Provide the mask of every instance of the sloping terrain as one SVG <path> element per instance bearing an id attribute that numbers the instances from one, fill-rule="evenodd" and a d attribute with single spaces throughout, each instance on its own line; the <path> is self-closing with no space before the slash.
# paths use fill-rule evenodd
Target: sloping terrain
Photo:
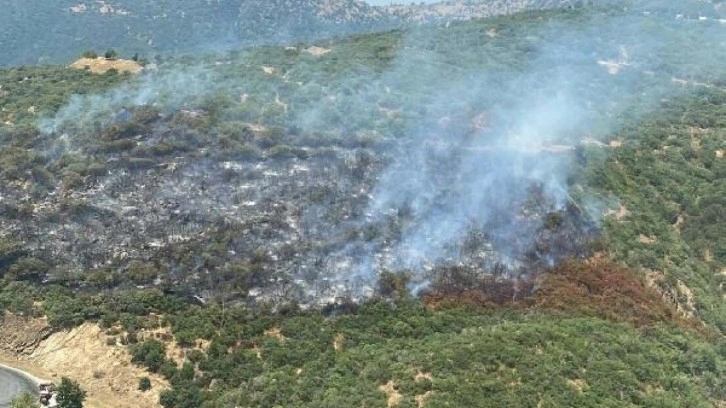
<path id="1" fill-rule="evenodd" d="M 0 65 L 11 65 L 45 63 L 66 63 L 88 49 L 100 52 L 113 48 L 128 56 L 137 54 L 149 60 L 159 55 L 189 54 L 236 48 L 252 45 L 304 41 L 354 33 L 385 30 L 423 21 L 453 20 L 512 13 L 528 9 L 536 9 L 570 5 L 567 1 L 542 0 L 491 2 L 459 2 L 467 4 L 459 7 L 447 7 L 443 10 L 412 6 L 401 9 L 395 8 L 373 7 L 360 0 L 277 0 L 267 1 L 245 0 L 197 0 L 140 2 L 127 0 L 94 1 L 76 0 L 55 1 L 51 4 L 12 0 L 5 3 L 0 18 L 0 41 L 5 49 L 0 59 Z"/>
<path id="2" fill-rule="evenodd" d="M 40 367 L 53 378 L 67 376 L 76 379 L 89 393 L 89 406 L 108 407 L 157 407 L 159 393 L 168 387 L 168 383 L 158 376 L 153 375 L 131 363 L 131 356 L 122 344 L 109 345 L 108 335 L 96 325 L 88 323 L 71 330 L 54 333 L 42 342 L 28 355 L 21 358 Z M 150 377 L 152 386 L 149 391 L 143 392 L 138 390 L 139 380 L 143 377 Z"/>
<path id="3" fill-rule="evenodd" d="M 8 108 L 2 173 L 4 217 L 0 221 L 8 247 L 6 257 L 29 279 L 63 282 L 83 277 L 85 284 L 101 288 L 134 285 L 195 289 L 203 298 L 227 292 L 238 300 L 283 299 L 307 304 L 372 295 L 380 270 L 410 271 L 410 285 L 424 287 L 441 268 L 454 266 L 512 277 L 533 276 L 564 258 L 586 256 L 603 214 L 620 197 L 618 188 L 576 176 L 587 172 L 588 158 L 634 152 L 610 131 L 623 116 L 652 115 L 660 100 L 689 91 L 673 80 L 691 71 L 688 61 L 698 58 L 703 79 L 711 76 L 720 62 L 716 53 L 670 54 L 688 40 L 688 32 L 673 29 L 690 24 L 648 15 L 607 17 L 629 22 L 615 32 L 603 13 L 601 26 L 593 26 L 584 11 L 541 14 L 563 21 L 561 31 L 536 15 L 462 24 L 443 30 L 436 28 L 352 38 L 329 44 L 328 53 L 312 56 L 305 46 L 261 48 L 206 60 L 170 62 L 137 79 L 105 75 L 88 83 L 123 81 L 123 85 L 106 93 L 73 96 L 67 105 L 24 99 L 57 75 L 74 78 L 81 74 L 51 71 L 9 70 L 3 88 Z M 639 53 L 642 46 L 628 29 L 646 24 L 671 36 L 669 47 L 658 53 Z M 613 74 L 598 63 L 617 50 L 623 60 L 624 74 Z M 703 22 L 688 29 L 715 43 L 718 23 Z M 562 31 L 603 30 L 606 35 L 562 41 Z M 502 30 L 494 38 L 485 33 L 492 27 L 530 24 L 528 31 Z M 621 147 L 587 142 L 594 137 L 618 139 Z M 551 84 L 543 79 L 560 76 L 563 69 L 578 73 Z M 578 51 L 598 47 L 602 56 Z M 719 95 L 717 82 L 704 91 Z M 574 109 L 578 113 L 565 118 L 561 113 Z M 652 237 L 651 231 L 640 231 L 637 236 Z M 631 133 L 627 143 L 639 143 Z M 541 97 L 559 91 L 560 97 Z M 659 75 L 648 73 L 659 65 Z"/>
<path id="4" fill-rule="evenodd" d="M 726 327 L 726 289 L 722 272 L 724 265 L 724 235 L 723 198 L 725 190 L 724 179 L 726 164 L 718 152 L 726 146 L 725 124 L 722 120 L 726 93 L 704 90 L 676 105 L 666 104 L 654 121 L 628 130 L 623 136 L 627 139 L 638 134 L 638 143 L 629 143 L 616 150 L 604 167 L 593 174 L 594 180 L 605 190 L 617 194 L 629 214 L 621 218 L 607 217 L 608 243 L 616 258 L 643 268 L 652 285 L 660 289 L 666 299 L 677 304 L 684 315 L 697 316 L 713 324 L 723 332 Z"/>
<path id="5" fill-rule="evenodd" d="M 43 381 L 59 382 L 61 375 L 76 379 L 88 393 L 87 405 L 91 408 L 120 407 L 157 407 L 159 393 L 168 387 L 168 382 L 132 364 L 131 357 L 125 347 L 119 341 L 111 343 L 108 339 L 118 339 L 108 335 L 96 324 L 87 323 L 71 330 L 60 331 L 54 329 L 49 325 L 47 319 L 18 315 L 6 312 L 0 330 L 0 361 L 27 371 Z M 139 378 L 148 376 L 151 380 L 152 389 L 145 392 L 138 391 Z"/>
<path id="6" fill-rule="evenodd" d="M 224 54 L 160 61 L 139 75 L 95 74 L 60 66 L 0 69 L 0 143 L 0 306 L 13 313 L 40 317 L 58 332 L 50 336 L 3 336 L 53 372 L 73 366 L 85 386 L 105 395 L 121 392 L 150 401 L 157 395 L 135 392 L 142 365 L 158 376 L 154 386 L 163 406 L 181 408 L 253 406 L 331 407 L 542 406 L 718 406 L 726 400 L 724 219 L 726 127 L 726 82 L 723 71 L 723 23 L 712 18 L 690 18 L 691 7 L 654 2 L 637 9 L 583 9 L 531 13 L 294 45 L 257 47 Z M 114 4 L 106 13 L 122 18 L 127 9 Z M 103 363 L 99 374 L 88 370 L 89 359 Z M 699 5 L 716 16 L 722 9 L 704 2 Z M 58 352 L 88 348 L 87 356 Z"/>
<path id="7" fill-rule="evenodd" d="M 446 24 L 457 21 L 511 14 L 529 10 L 566 9 L 595 6 L 602 7 L 610 6 L 680 15 L 684 18 L 695 19 L 704 18 L 715 19 L 724 18 L 723 7 L 714 8 L 714 1 L 696 1 L 680 2 L 677 7 L 650 2 L 645 3 L 628 0 L 613 0 L 594 2 L 567 0 L 530 0 L 476 1 L 452 0 L 429 4 L 390 5 L 373 7 L 361 0 L 276 0 L 263 2 L 250 0 L 196 0 L 139 2 L 128 0 L 93 1 L 79 0 L 61 0 L 50 3 L 31 3 L 21 0 L 10 0 L 5 3 L 0 18 L 0 41 L 4 47 L 0 66 L 27 64 L 67 63 L 89 49 L 100 53 L 112 48 L 129 57 L 136 54 L 147 60 L 181 54 L 196 54 L 234 49 L 252 45 L 290 43 L 414 26 L 423 23 Z M 488 33 L 495 35 L 496 29 Z"/>

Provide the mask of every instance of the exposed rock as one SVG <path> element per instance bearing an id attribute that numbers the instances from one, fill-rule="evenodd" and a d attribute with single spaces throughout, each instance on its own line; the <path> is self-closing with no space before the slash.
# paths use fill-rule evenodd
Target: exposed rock
<path id="1" fill-rule="evenodd" d="M 583 392 L 589 387 L 586 381 L 582 379 L 570 379 L 568 380 L 567 381 L 568 385 L 575 390 L 581 393 Z"/>
<path id="2" fill-rule="evenodd" d="M 638 235 L 638 242 L 643 243 L 641 244 L 649 245 L 653 244 L 657 242 L 657 238 L 643 234 Z"/>
<path id="3" fill-rule="evenodd" d="M 677 301 L 677 309 L 682 313 L 684 317 L 690 318 L 694 318 L 696 314 L 696 309 L 694 301 L 694 297 L 693 293 L 689 287 L 682 281 L 678 279 L 676 286 L 678 293 L 684 300 L 680 301 Z"/>
<path id="4" fill-rule="evenodd" d="M 96 324 L 86 323 L 81 326 L 70 330 L 55 333 L 39 344 L 27 359 L 41 366 L 56 377 L 69 376 L 77 380 L 89 392 L 89 396 L 99 400 L 113 402 L 113 406 L 119 408 L 147 408 L 158 407 L 158 393 L 168 387 L 168 383 L 158 375 L 153 374 L 131 363 L 131 356 L 124 346 L 110 346 L 106 344 L 107 334 Z M 152 382 L 152 389 L 145 392 L 138 391 L 138 378 L 148 376 Z M 97 374 L 103 372 L 102 376 Z"/>
<path id="5" fill-rule="evenodd" d="M 614 210 L 615 209 L 607 209 L 603 214 L 603 216 L 607 217 L 608 216 L 614 216 L 616 220 L 621 221 L 630 215 L 629 211 L 624 205 L 620 204 L 618 208 Z"/>
<path id="6" fill-rule="evenodd" d="M 35 350 L 42 341 L 46 339 L 54 332 L 45 318 L 35 318 L 16 315 L 6 311 L 0 329 L 0 349 L 10 352 L 17 355 L 29 355 Z"/>

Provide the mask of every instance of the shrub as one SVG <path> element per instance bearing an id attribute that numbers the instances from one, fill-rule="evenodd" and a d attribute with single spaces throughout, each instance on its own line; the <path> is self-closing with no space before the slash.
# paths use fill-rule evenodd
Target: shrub
<path id="1" fill-rule="evenodd" d="M 63 376 L 61 382 L 57 390 L 57 399 L 59 408 L 83 408 L 83 402 L 86 397 L 86 393 L 77 382 Z"/>
<path id="2" fill-rule="evenodd" d="M 0 293 L 0 306 L 14 313 L 25 315 L 29 315 L 33 313 L 33 301 L 38 298 L 38 290 L 28 282 L 16 281 L 7 285 Z"/>
<path id="3" fill-rule="evenodd" d="M 40 282 L 45 276 L 49 270 L 49 266 L 41 260 L 29 257 L 25 257 L 20 259 L 8 269 L 5 275 L 5 279 L 12 281 L 25 281 Z"/>
<path id="4" fill-rule="evenodd" d="M 34 395 L 29 392 L 23 392 L 12 399 L 10 403 L 10 408 L 33 408 L 37 407 L 37 399 Z"/>
<path id="5" fill-rule="evenodd" d="M 0 238 L 0 272 L 6 267 L 13 263 L 25 253 L 25 252 L 20 244 L 12 241 L 5 238 Z"/>
<path id="6" fill-rule="evenodd" d="M 539 308 L 560 310 L 575 314 L 593 315 L 619 322 L 628 322 L 637 326 L 649 325 L 661 322 L 678 320 L 673 307 L 665 303 L 658 292 L 648 287 L 631 271 L 613 264 L 603 258 L 586 262 L 567 261 L 548 273 L 545 277 L 536 296 L 536 304 Z"/>
<path id="7" fill-rule="evenodd" d="M 151 389 L 152 387 L 151 381 L 150 381 L 149 377 L 143 377 L 139 379 L 139 383 L 138 388 L 140 391 L 145 392 Z"/>
<path id="8" fill-rule="evenodd" d="M 166 348 L 164 344 L 156 340 L 148 340 L 143 343 L 135 345 L 131 347 L 132 362 L 141 364 L 147 367 L 152 372 L 158 372 L 166 362 Z"/>
<path id="9" fill-rule="evenodd" d="M 159 370 L 159 373 L 165 378 L 170 380 L 171 379 L 175 376 L 178 371 L 178 368 L 175 363 L 169 360 L 165 360 L 165 361 L 161 366 Z"/>
<path id="10" fill-rule="evenodd" d="M 136 332 L 129 332 L 126 336 L 126 343 L 129 344 L 137 344 L 138 342 L 138 336 Z"/>
<path id="11" fill-rule="evenodd" d="M 128 277 L 136 284 L 147 284 L 153 282 L 156 278 L 158 274 L 156 268 L 153 264 L 149 263 L 145 263 L 134 261 L 129 266 L 128 273 Z"/>
<path id="12" fill-rule="evenodd" d="M 46 290 L 45 297 L 43 304 L 43 310 L 48 318 L 49 323 L 53 326 L 59 328 L 70 328 L 81 324 L 90 319 L 94 319 L 99 317 L 99 309 L 90 303 L 89 299 L 84 297 L 75 297 L 67 291 L 58 287 L 53 287 Z"/>
<path id="13" fill-rule="evenodd" d="M 379 278 L 377 285 L 377 292 L 380 296 L 385 297 L 403 298 L 407 296 L 408 292 L 407 286 L 410 276 L 406 273 L 397 273 L 387 270 L 381 272 Z"/>
<path id="14" fill-rule="evenodd" d="M 105 58 L 111 60 L 117 59 L 118 55 L 118 54 L 115 50 L 111 48 L 106 51 L 104 55 Z"/>

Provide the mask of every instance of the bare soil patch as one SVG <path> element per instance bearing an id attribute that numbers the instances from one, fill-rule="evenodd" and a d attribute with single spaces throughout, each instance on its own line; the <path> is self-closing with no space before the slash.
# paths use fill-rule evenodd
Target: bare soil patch
<path id="1" fill-rule="evenodd" d="M 426 401 L 432 394 L 433 396 L 433 391 L 426 391 L 425 393 L 418 395 L 415 396 L 414 399 L 416 401 L 418 408 L 422 408 L 426 405 Z"/>
<path id="2" fill-rule="evenodd" d="M 649 236 L 644 234 L 640 234 L 638 237 L 638 242 L 648 245 L 650 245 L 656 242 L 657 242 L 657 238 Z"/>
<path id="3" fill-rule="evenodd" d="M 337 352 L 342 351 L 344 346 L 345 338 L 343 334 L 342 333 L 338 333 L 335 337 L 333 343 L 334 350 Z"/>
<path id="4" fill-rule="evenodd" d="M 139 74 L 144 68 L 137 62 L 132 60 L 118 59 L 107 59 L 103 57 L 99 57 L 94 59 L 90 58 L 82 58 L 69 65 L 70 68 L 84 70 L 88 69 L 91 72 L 97 74 L 103 74 L 113 69 L 119 72 L 128 72 L 134 74 Z"/>
<path id="5" fill-rule="evenodd" d="M 306 49 L 304 51 L 316 57 L 321 57 L 331 52 L 333 50 L 324 48 L 321 47 L 313 46 Z"/>
<path id="6" fill-rule="evenodd" d="M 401 403 L 402 397 L 401 393 L 397 390 L 396 385 L 391 379 L 388 383 L 379 387 L 380 391 L 387 395 L 387 406 L 390 408 L 396 407 Z"/>
<path id="7" fill-rule="evenodd" d="M 282 333 L 281 329 L 277 327 L 274 327 L 269 329 L 264 332 L 265 335 L 273 338 L 281 342 L 286 340 L 287 339 Z"/>

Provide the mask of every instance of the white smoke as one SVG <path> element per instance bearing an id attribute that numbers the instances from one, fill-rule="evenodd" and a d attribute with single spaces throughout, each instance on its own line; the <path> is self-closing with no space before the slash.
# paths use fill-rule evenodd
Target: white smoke
<path id="1" fill-rule="evenodd" d="M 165 111 L 221 93 L 236 101 L 246 89 L 265 91 L 268 100 L 258 99 L 252 102 L 284 105 L 284 126 L 300 128 L 303 135 L 324 134 L 343 140 L 359 138 L 392 141 L 388 166 L 375 180 L 364 216 L 344 221 L 329 233 L 337 237 L 349 230 L 396 223 L 401 235 L 392 239 L 353 240 L 327 258 L 325 267 L 333 292 L 344 288 L 362 297 L 370 294 L 381 269 L 413 271 L 413 288 L 424 288 L 435 265 L 460 262 L 461 248 L 471 231 L 484 231 L 490 244 L 478 259 L 482 262 L 500 262 L 516 270 L 523 255 L 534 251 L 535 237 L 547 213 L 563 212 L 573 203 L 567 178 L 571 174 L 573 151 L 584 139 L 605 140 L 624 124 L 656 110 L 662 101 L 690 88 L 715 85 L 709 73 L 719 72 L 726 48 L 726 26 L 717 19 L 691 18 L 669 2 L 656 2 L 647 9 L 560 13 L 552 21 L 527 19 L 528 27 L 500 26 L 502 20 L 492 20 L 492 25 L 455 25 L 414 29 L 394 45 L 396 56 L 383 72 L 370 68 L 351 70 L 350 78 L 327 78 L 324 64 L 337 50 L 321 58 L 320 72 L 298 73 L 293 64 L 263 85 L 248 83 L 246 73 L 218 75 L 214 67 L 161 69 L 104 94 L 76 96 L 53 117 L 40 122 L 44 132 L 71 132 L 109 118 L 123 106 L 154 105 Z M 576 205 L 599 209 L 605 205 L 589 196 Z M 448 47 L 461 50 L 461 41 L 468 52 L 449 52 Z M 536 253 L 551 261 L 557 254 Z M 233 119 L 236 114 L 233 107 L 228 114 Z M 540 213 L 526 212 L 535 207 Z"/>

